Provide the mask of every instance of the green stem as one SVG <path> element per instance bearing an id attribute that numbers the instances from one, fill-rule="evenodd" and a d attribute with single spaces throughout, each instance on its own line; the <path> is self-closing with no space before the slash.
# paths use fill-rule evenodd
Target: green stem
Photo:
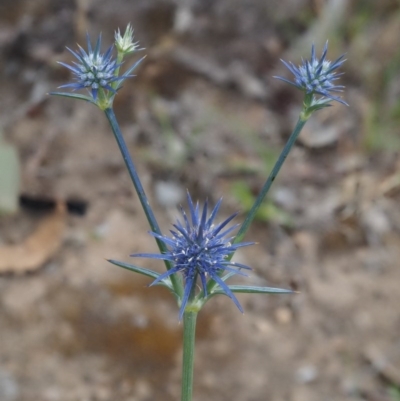
<path id="1" fill-rule="evenodd" d="M 195 347 L 195 332 L 196 328 L 197 312 L 189 311 L 184 313 L 183 320 L 184 329 L 183 334 L 183 353 L 182 376 L 182 388 L 181 401 L 192 401 L 193 385 L 194 355 Z"/>
<path id="2" fill-rule="evenodd" d="M 124 161 L 144 211 L 152 231 L 162 236 L 162 234 L 154 214 L 151 208 L 143 187 L 140 180 L 124 139 L 114 112 L 111 108 L 104 109 L 104 111 L 110 124 Z M 182 293 L 182 283 L 177 279 L 177 275 L 173 274 L 170 277 L 175 292 L 178 297 L 180 297 Z M 158 239 L 156 239 L 157 244 L 161 253 L 165 253 L 168 251 L 164 243 Z M 172 266 L 170 262 L 164 261 L 167 268 L 169 270 Z"/>
<path id="3" fill-rule="evenodd" d="M 290 151 L 310 115 L 306 116 L 305 114 L 308 109 L 305 104 L 303 111 L 302 111 L 295 127 L 277 160 L 272 170 L 253 205 L 246 217 L 232 243 L 238 243 L 242 241 L 249 227 L 262 203 L 276 177 L 278 174 Z M 218 284 L 214 280 L 210 280 L 207 286 L 208 293 L 212 293 L 214 289 Z M 196 299 L 197 303 L 201 299 L 202 295 L 200 293 Z M 231 260 L 234 255 L 232 252 L 228 259 Z M 225 271 L 221 270 L 220 275 L 221 277 Z"/>
<path id="4" fill-rule="evenodd" d="M 124 58 L 124 54 L 118 51 L 116 63 L 117 65 L 122 63 Z M 118 89 L 122 82 L 123 81 L 118 81 L 118 80 L 111 84 L 111 86 L 116 90 Z M 119 67 L 115 70 L 114 74 L 116 78 L 117 77 L 119 76 L 120 67 Z"/>
<path id="5" fill-rule="evenodd" d="M 263 201 L 269 190 L 271 186 L 278 174 L 290 151 L 305 124 L 307 120 L 301 117 L 298 120 L 296 125 L 293 131 L 281 153 L 271 172 L 254 203 L 252 207 L 247 215 L 236 236 L 233 242 L 237 243 L 241 242 Z"/>
<path id="6" fill-rule="evenodd" d="M 301 131 L 308 119 L 304 117 L 304 110 L 308 109 L 305 107 L 301 114 L 294 129 L 277 160 L 272 170 L 253 205 L 246 217 L 232 243 L 238 243 L 242 241 L 247 231 L 257 212 L 282 166 Z M 214 289 L 218 284 L 214 280 L 210 280 L 207 286 L 208 293 L 212 293 Z M 201 298 L 201 294 L 199 294 L 196 299 L 197 303 Z M 234 255 L 232 252 L 228 259 L 231 260 Z M 221 270 L 220 275 L 221 277 L 225 271 Z"/>

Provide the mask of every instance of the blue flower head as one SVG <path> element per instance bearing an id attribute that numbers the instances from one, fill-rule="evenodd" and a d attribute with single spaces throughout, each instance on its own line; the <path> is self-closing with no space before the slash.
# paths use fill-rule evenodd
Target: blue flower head
<path id="1" fill-rule="evenodd" d="M 235 213 L 219 224 L 213 224 L 220 208 L 222 199 L 218 201 L 212 212 L 208 215 L 208 205 L 206 201 L 201 212 L 198 202 L 195 206 L 188 192 L 187 198 L 189 207 L 189 217 L 180 206 L 180 210 L 183 220 L 178 220 L 173 226 L 175 230 L 169 230 L 173 236 L 169 237 L 152 232 L 150 234 L 164 243 L 169 250 L 163 254 L 149 254 L 145 253 L 135 254 L 130 256 L 166 260 L 171 262 L 173 267 L 153 281 L 150 285 L 154 285 L 178 272 L 182 273 L 184 282 L 184 292 L 182 297 L 179 318 L 181 319 L 188 302 L 195 289 L 198 279 L 202 283 L 203 297 L 207 299 L 207 284 L 210 279 L 214 280 L 227 296 L 231 298 L 241 312 L 243 310 L 237 299 L 221 276 L 224 271 L 246 276 L 240 269 L 252 269 L 245 265 L 230 261 L 230 255 L 239 248 L 255 244 L 252 242 L 232 244 L 233 237 L 227 237 L 238 225 L 225 228 L 228 224 L 238 213 Z"/>
<path id="2" fill-rule="evenodd" d="M 76 52 L 67 47 L 67 48 L 76 58 L 79 62 L 73 62 L 74 66 L 61 62 L 58 63 L 72 71 L 75 76 L 75 82 L 60 86 L 60 88 L 70 88 L 77 90 L 87 88 L 91 93 L 93 99 L 97 99 L 99 87 L 114 93 L 117 91 L 110 85 L 116 81 L 120 81 L 126 78 L 125 76 L 117 77 L 115 73 L 119 66 L 113 58 L 112 55 L 113 46 L 110 46 L 108 50 L 103 54 L 100 53 L 101 41 L 101 34 L 99 36 L 95 47 L 93 51 L 89 35 L 87 35 L 87 46 L 88 50 L 86 51 L 78 44 L 79 52 Z"/>
<path id="3" fill-rule="evenodd" d="M 87 89 L 91 97 L 55 92 L 51 94 L 78 98 L 86 100 L 96 104 L 103 109 L 109 107 L 112 103 L 113 98 L 123 81 L 128 78 L 134 76 L 130 74 L 143 59 L 143 58 L 138 61 L 123 74 L 119 76 L 119 72 L 122 62 L 118 62 L 112 55 L 114 46 L 110 46 L 104 54 L 100 52 L 101 44 L 101 36 L 100 34 L 93 50 L 89 36 L 87 34 L 87 51 L 78 45 L 79 50 L 76 52 L 67 47 L 68 51 L 78 60 L 73 62 L 74 66 L 61 62 L 58 63 L 71 70 L 74 75 L 75 82 L 69 83 L 61 86 L 58 88 L 71 88 L 74 90 Z"/>
<path id="4" fill-rule="evenodd" d="M 343 104 L 348 105 L 343 99 L 331 93 L 343 92 L 344 86 L 337 85 L 333 82 L 344 73 L 334 72 L 345 62 L 344 55 L 332 62 L 326 59 L 328 47 L 328 42 L 326 42 L 321 56 L 318 60 L 315 53 L 315 48 L 314 44 L 312 45 L 311 56 L 310 60 L 302 60 L 302 64 L 297 68 L 293 63 L 281 60 L 284 64 L 294 76 L 294 82 L 279 76 L 274 77 L 297 87 L 308 95 L 318 94 L 324 97 L 317 102 L 328 104 L 329 100 L 333 100 Z"/>

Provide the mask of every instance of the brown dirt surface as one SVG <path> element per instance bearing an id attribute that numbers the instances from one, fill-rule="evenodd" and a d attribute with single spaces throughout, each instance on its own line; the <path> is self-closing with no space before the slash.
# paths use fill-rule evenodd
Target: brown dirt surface
<path id="1" fill-rule="evenodd" d="M 115 100 L 115 110 L 129 148 L 163 232 L 167 232 L 188 189 L 194 198 L 214 203 L 223 195 L 221 218 L 241 209 L 238 220 L 242 222 L 249 198 L 257 194 L 296 121 L 301 105 L 301 93 L 271 77 L 286 74 L 279 58 L 297 63 L 308 56 L 312 41 L 319 51 L 328 37 L 331 60 L 346 52 L 343 82 L 349 108 L 337 104 L 312 116 L 273 186 L 264 210 L 245 237 L 259 245 L 238 251 L 236 259 L 254 268 L 250 277 L 236 282 L 297 289 L 296 295 L 267 296 L 244 294 L 238 297 L 246 312 L 242 316 L 227 297 L 214 297 L 200 314 L 197 335 L 194 400 L 225 401 L 400 401 L 400 207 L 400 121 L 399 1 L 307 0 L 185 0 L 113 0 L 1 0 L 0 7 L 0 125 L 5 141 L 18 149 L 22 169 L 21 205 L 17 214 L 0 216 L 0 401 L 172 401 L 180 398 L 181 330 L 176 302 L 165 289 L 146 287 L 150 280 L 120 269 L 106 262 L 106 258 L 130 262 L 130 253 L 158 251 L 103 113 L 88 103 L 46 95 L 70 79 L 69 72 L 56 61 L 71 62 L 71 56 L 64 48 L 84 44 L 86 31 L 94 38 L 102 31 L 104 47 L 113 40 L 113 32 L 131 22 L 147 57 L 134 78 L 126 82 Z M 162 272 L 162 263 L 139 259 L 136 264 Z M 16 250 L 11 263 L 5 259 L 3 249 Z M 68 215 L 55 211 L 56 204 L 66 204 Z M 36 240 L 34 248 L 25 245 Z"/>

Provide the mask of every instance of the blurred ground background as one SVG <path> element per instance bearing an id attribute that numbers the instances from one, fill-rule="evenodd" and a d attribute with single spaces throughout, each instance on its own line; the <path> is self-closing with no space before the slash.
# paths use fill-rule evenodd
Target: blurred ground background
<path id="1" fill-rule="evenodd" d="M 200 314 L 196 355 L 195 400 L 288 401 L 400 401 L 400 271 L 397 264 L 400 257 L 400 131 L 400 3 L 395 0 L 213 0 L 59 0 L 0 0 L 0 124 L 1 128 L 0 165 L 2 214 L 0 218 L 0 401 L 134 401 L 179 399 L 181 325 L 177 323 L 177 308 L 167 291 L 146 287 L 147 280 L 106 263 L 106 257 L 130 262 L 129 253 L 157 251 L 103 113 L 89 104 L 61 98 L 51 98 L 45 94 L 71 79 L 67 70 L 55 62 L 73 60 L 64 47 L 85 43 L 86 30 L 94 38 L 102 31 L 105 49 L 113 40 L 113 32 L 131 22 L 147 57 L 116 98 L 115 110 L 162 229 L 166 232 L 188 188 L 194 198 L 214 202 L 224 196 L 222 218 L 237 210 L 245 212 L 263 183 L 292 128 L 301 107 L 301 93 L 272 77 L 287 74 L 279 58 L 298 63 L 309 54 L 312 41 L 320 52 L 327 38 L 331 60 L 346 52 L 343 80 L 348 108 L 338 104 L 312 116 L 246 238 L 260 243 L 237 254 L 237 258 L 255 269 L 247 283 L 296 288 L 301 293 L 291 296 L 239 296 L 246 313 L 242 316 L 228 299 L 217 296 Z M 141 265 L 162 271 L 163 264 L 140 260 Z"/>

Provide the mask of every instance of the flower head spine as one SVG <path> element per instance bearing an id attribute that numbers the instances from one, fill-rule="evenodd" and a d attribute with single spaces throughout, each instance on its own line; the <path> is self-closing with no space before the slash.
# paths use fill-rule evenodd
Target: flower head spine
<path id="1" fill-rule="evenodd" d="M 341 56 L 333 62 L 326 59 L 328 47 L 328 42 L 326 42 L 320 60 L 316 57 L 314 44 L 312 45 L 311 56 L 310 60 L 302 60 L 302 64 L 297 68 L 293 63 L 282 60 L 282 62 L 294 76 L 294 82 L 279 76 L 274 77 L 297 87 L 308 95 L 318 94 L 322 96 L 325 104 L 331 100 L 336 101 L 345 105 L 349 105 L 343 100 L 331 92 L 343 92 L 344 86 L 335 84 L 334 81 L 344 73 L 336 73 L 335 70 L 341 66 L 345 62 L 344 55 Z M 321 99 L 317 100 L 321 103 Z"/>
<path id="2" fill-rule="evenodd" d="M 130 256 L 167 260 L 173 263 L 173 268 L 160 275 L 151 285 L 155 284 L 178 272 L 182 273 L 184 281 L 184 293 L 182 297 L 179 318 L 181 319 L 190 297 L 195 288 L 198 277 L 202 286 L 204 299 L 208 296 L 207 285 L 209 279 L 215 280 L 227 296 L 231 298 L 241 312 L 244 311 L 235 296 L 221 277 L 221 272 L 225 271 L 246 276 L 240 269 L 251 269 L 248 266 L 230 261 L 229 256 L 239 248 L 255 244 L 252 242 L 232 244 L 233 237 L 227 237 L 238 225 L 225 228 L 228 224 L 237 214 L 233 214 L 221 223 L 214 225 L 214 221 L 221 205 L 222 199 L 219 200 L 208 217 L 208 205 L 206 201 L 201 212 L 198 202 L 195 206 L 188 192 L 187 198 L 189 207 L 189 217 L 181 206 L 180 210 L 183 220 L 178 220 L 173 226 L 175 230 L 169 230 L 173 236 L 169 237 L 152 232 L 152 236 L 164 242 L 168 249 L 168 253 L 160 254 L 151 254 L 141 253 Z"/>

